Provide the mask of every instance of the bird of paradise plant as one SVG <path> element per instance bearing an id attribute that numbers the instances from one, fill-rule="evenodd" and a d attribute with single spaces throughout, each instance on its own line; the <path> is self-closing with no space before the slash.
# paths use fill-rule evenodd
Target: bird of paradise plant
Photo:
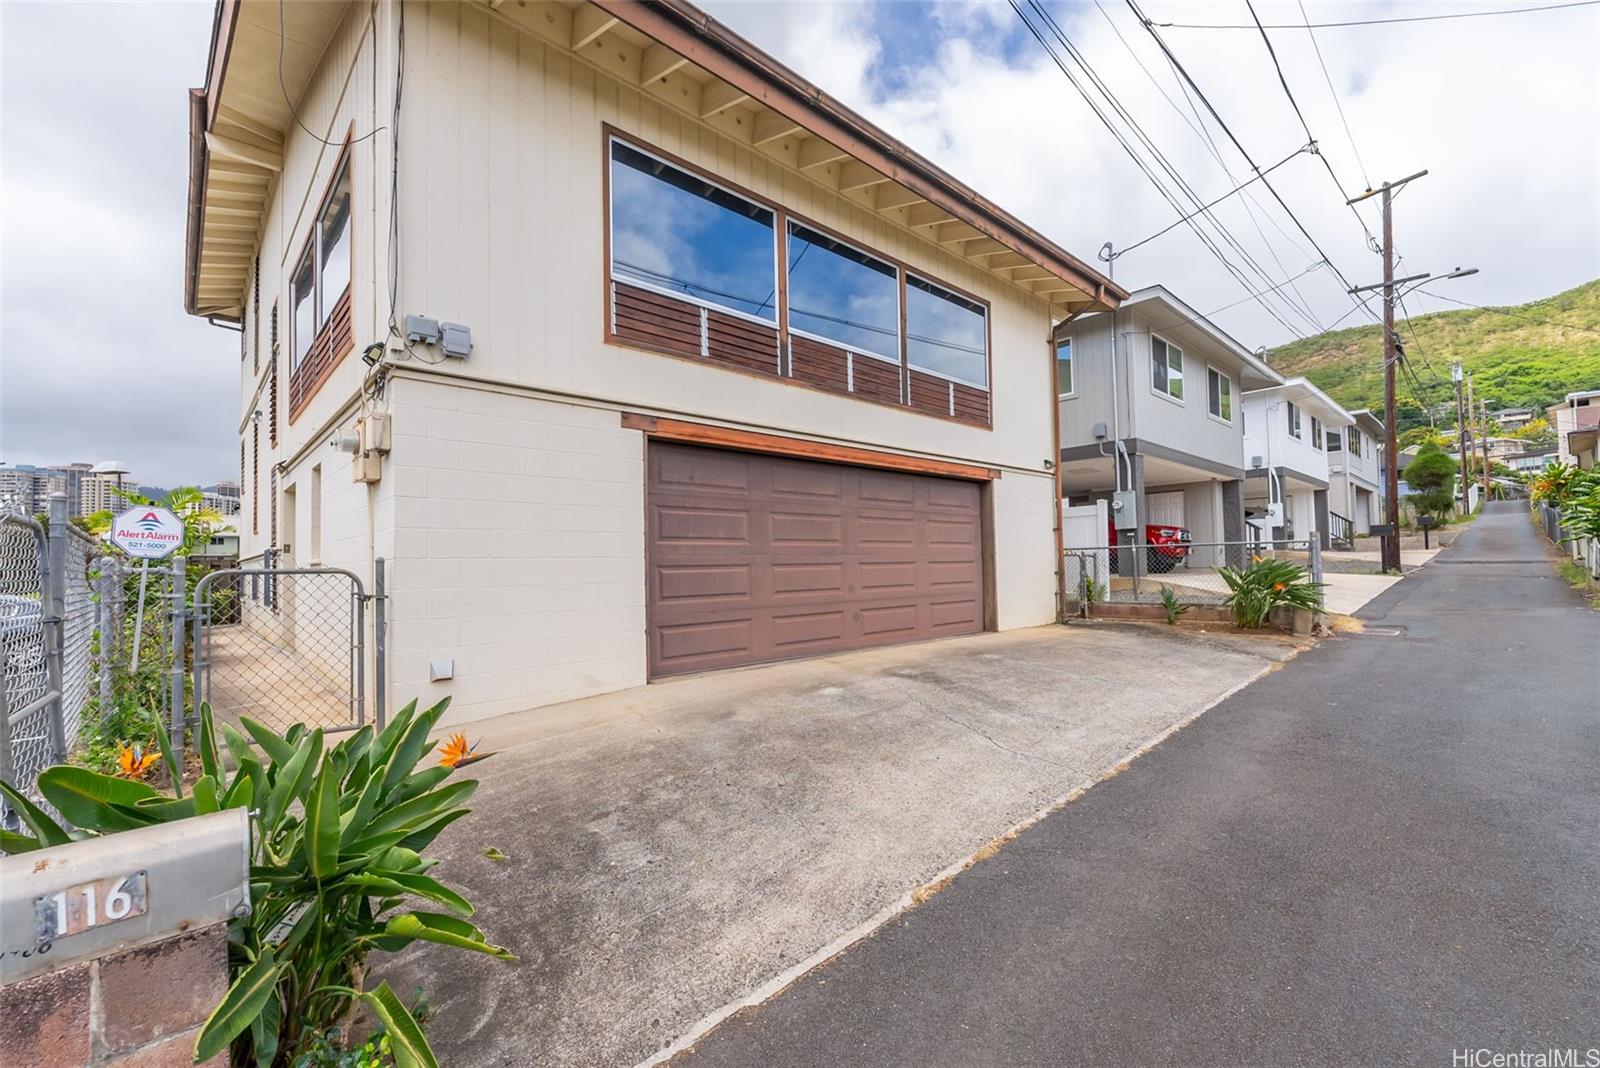
<path id="1" fill-rule="evenodd" d="M 178 779 L 169 795 L 138 781 L 62 764 L 38 776 L 38 791 L 76 830 L 71 831 L 27 797 L 0 780 L 0 792 L 31 833 L 0 829 L 0 851 L 18 853 L 231 808 L 245 808 L 251 815 L 250 913 L 231 922 L 229 936 L 231 987 L 198 1034 L 194 1051 L 197 1064 L 227 1049 L 234 1067 L 289 1068 L 362 1005 L 382 1024 L 394 1063 L 402 1068 L 437 1068 L 422 1026 L 386 982 L 365 989 L 366 959 L 373 951 L 394 953 L 419 940 L 513 960 L 466 919 L 475 909 L 464 897 L 428 874 L 435 862 L 422 855 L 438 834 L 469 811 L 464 804 L 478 786 L 472 779 L 449 782 L 454 766 L 418 767 L 434 748 L 429 738 L 448 701 L 422 712 L 410 703 L 380 731 L 367 725 L 326 750 L 322 731 L 297 724 L 281 735 L 247 718 L 217 728 L 208 705 L 201 705 L 196 745 L 201 774 L 187 791 Z M 154 728 L 168 767 L 175 767 L 160 718 Z"/>
<path id="2" fill-rule="evenodd" d="M 119 773 L 122 777 L 132 779 L 142 779 L 146 772 L 162 757 L 159 752 L 146 753 L 141 745 L 122 745 L 119 749 L 117 765 Z"/>
<path id="3" fill-rule="evenodd" d="M 446 741 L 440 750 L 439 765 L 449 768 L 456 768 L 468 765 L 484 758 L 490 754 L 476 755 L 476 749 L 481 742 L 469 745 L 466 736 L 463 732 L 454 732 Z"/>

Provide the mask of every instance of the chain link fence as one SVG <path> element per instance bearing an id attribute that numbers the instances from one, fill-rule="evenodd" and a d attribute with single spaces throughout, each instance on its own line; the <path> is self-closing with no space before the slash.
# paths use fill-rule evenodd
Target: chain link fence
<path id="1" fill-rule="evenodd" d="M 0 667 L 4 677 L 0 687 L 0 778 L 29 792 L 36 772 L 49 764 L 53 754 L 47 624 L 45 599 L 46 535 L 41 525 L 28 517 L 0 515 Z"/>
<path id="2" fill-rule="evenodd" d="M 1080 604 L 1096 602 L 1162 604 L 1164 588 L 1173 592 L 1180 603 L 1195 605 L 1223 605 L 1231 592 L 1219 569 L 1225 567 L 1240 570 L 1257 558 L 1284 558 L 1307 567 L 1312 581 L 1322 582 L 1320 545 L 1315 539 L 1264 543 L 1232 542 L 1137 543 L 1116 546 L 1070 547 L 1064 550 L 1065 586 L 1068 599 Z"/>
<path id="3" fill-rule="evenodd" d="M 236 723 L 243 715 L 280 732 L 296 722 L 331 731 L 355 729 L 367 721 L 366 591 L 360 579 L 351 572 L 334 568 L 278 569 L 268 554 L 259 567 L 231 569 L 205 576 L 196 586 L 193 598 L 194 642 L 193 689 L 199 700 L 208 703 L 218 721 Z"/>

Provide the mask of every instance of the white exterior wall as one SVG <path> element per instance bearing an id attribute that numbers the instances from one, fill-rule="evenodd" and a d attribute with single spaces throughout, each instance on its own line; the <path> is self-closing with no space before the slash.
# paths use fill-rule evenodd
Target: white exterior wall
<path id="1" fill-rule="evenodd" d="M 1326 481 L 1329 473 L 1327 452 L 1313 447 L 1310 419 L 1314 416 L 1323 422 L 1325 431 L 1328 417 L 1320 408 L 1301 405 L 1301 436 L 1298 440 L 1288 433 L 1287 401 L 1278 390 L 1264 390 L 1247 394 L 1244 403 L 1244 463 L 1251 466 L 1253 458 L 1259 456 L 1266 467 L 1286 467 L 1317 480 Z"/>
<path id="2" fill-rule="evenodd" d="M 407 8 L 408 94 L 415 104 L 404 130 L 401 184 L 401 309 L 471 326 L 472 356 L 429 366 L 402 360 L 390 383 L 396 443 L 385 478 L 395 492 L 390 646 L 393 701 L 453 695 L 451 718 L 460 721 L 640 684 L 646 680 L 644 434 L 620 428 L 622 411 L 635 411 L 856 444 L 995 468 L 992 547 L 998 626 L 1008 629 L 1055 619 L 1054 478 L 1044 467 L 1054 448 L 1045 385 L 1051 366 L 1048 307 L 897 226 L 475 6 L 418 4 Z M 603 168 L 607 124 L 990 303 L 992 431 L 605 342 Z M 428 683 L 429 661 L 454 657 L 454 680 Z"/>
<path id="3" fill-rule="evenodd" d="M 374 104 L 375 75 L 378 98 L 386 98 L 393 57 L 392 9 L 379 5 L 375 43 L 365 9 L 353 4 L 329 43 L 321 66 L 296 106 L 301 123 L 335 145 L 325 144 L 293 124 L 285 137 L 282 172 L 273 187 L 257 253 L 261 270 L 259 307 L 251 306 L 245 320 L 246 352 L 241 364 L 239 427 L 246 452 L 238 520 L 241 559 L 251 560 L 272 545 L 272 467 L 284 463 L 278 478 L 279 494 L 294 489 L 295 530 L 281 514 L 277 542 L 294 550 L 284 564 L 308 565 L 312 540 L 311 469 L 322 466 L 321 549 L 317 564 L 349 569 L 371 586 L 373 558 L 391 552 L 389 492 L 383 481 L 372 486 L 351 482 L 351 456 L 326 447 L 332 431 L 353 426 L 364 366 L 357 356 L 367 342 L 383 335 L 388 299 L 380 282 L 388 249 L 384 224 L 388 210 L 388 141 L 383 134 L 358 141 L 350 149 L 352 192 L 351 304 L 355 351 L 346 356 L 292 422 L 289 401 L 292 359 L 289 322 L 289 276 L 315 221 L 315 216 L 335 174 L 346 133 L 358 138 L 389 121 Z M 279 306 L 278 448 L 270 446 L 270 314 L 275 300 Z M 251 472 L 252 411 L 261 410 L 257 472 Z M 259 484 L 259 516 L 252 524 L 254 489 Z M 259 343 L 259 361 L 251 354 Z"/>

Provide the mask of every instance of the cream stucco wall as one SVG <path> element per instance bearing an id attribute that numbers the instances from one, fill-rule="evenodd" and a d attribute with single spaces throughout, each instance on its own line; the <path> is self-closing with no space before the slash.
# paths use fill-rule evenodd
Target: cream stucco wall
<path id="1" fill-rule="evenodd" d="M 437 350 L 390 348 L 391 371 L 381 394 L 362 400 L 361 348 L 387 335 L 388 133 L 352 147 L 355 231 L 352 293 L 356 347 L 292 426 L 288 420 L 288 338 L 283 334 L 279 450 L 270 453 L 262 426 L 261 488 L 272 463 L 282 461 L 281 487 L 294 487 L 296 559 L 309 563 L 311 468 L 321 466 L 321 564 L 350 568 L 370 584 L 373 558 L 385 557 L 389 592 L 390 705 L 451 695 L 455 722 L 640 684 L 645 682 L 644 435 L 621 427 L 621 412 L 637 411 L 993 467 L 993 581 L 1000 628 L 1046 623 L 1055 618 L 1054 487 L 1049 309 L 1036 298 L 993 278 L 912 231 L 750 149 L 475 4 L 407 3 L 405 95 L 401 121 L 397 316 L 421 314 L 470 326 L 475 349 L 467 360 L 439 361 Z M 603 169 L 607 125 L 990 304 L 992 429 L 978 428 L 605 342 Z M 395 7 L 378 5 L 375 43 L 362 10 L 353 6 L 299 108 L 305 124 L 336 139 L 390 122 Z M 287 278 L 339 154 L 295 129 L 262 240 L 262 377 L 267 372 L 265 319 L 274 297 L 287 309 Z M 349 427 L 364 407 L 391 412 L 395 437 L 377 485 L 351 484 L 349 456 L 326 445 L 330 432 Z M 259 388 L 245 360 L 240 413 L 246 418 Z M 247 556 L 268 538 L 268 506 L 262 502 L 260 534 L 245 538 Z M 429 663 L 453 660 L 454 679 L 430 683 Z"/>

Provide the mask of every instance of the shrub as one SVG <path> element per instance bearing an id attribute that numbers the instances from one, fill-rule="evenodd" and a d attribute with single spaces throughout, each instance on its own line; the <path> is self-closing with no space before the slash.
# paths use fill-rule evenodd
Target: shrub
<path id="1" fill-rule="evenodd" d="M 1161 602 L 1166 616 L 1166 622 L 1170 625 L 1176 625 L 1182 615 L 1186 614 L 1192 606 L 1181 603 L 1173 590 L 1168 586 L 1164 584 L 1160 587 Z"/>
<path id="2" fill-rule="evenodd" d="M 1259 629 L 1266 624 L 1273 609 L 1282 604 L 1312 610 L 1319 608 L 1321 583 L 1311 582 L 1305 568 L 1288 561 L 1253 557 L 1250 565 L 1241 570 L 1228 567 L 1216 568 L 1232 591 L 1223 603 L 1232 609 L 1236 624 L 1242 628 Z"/>
<path id="3" fill-rule="evenodd" d="M 13 853 L 240 806 L 249 810 L 252 834 L 251 913 L 229 925 L 231 987 L 197 1037 L 196 1062 L 230 1047 L 233 1065 L 287 1066 L 318 1052 L 359 1004 L 372 1010 L 396 1064 L 430 1066 L 436 1063 L 419 1023 L 386 983 L 364 989 L 365 959 L 373 949 L 393 953 L 420 939 L 511 960 L 466 919 L 474 909 L 461 895 L 426 874 L 434 864 L 420 854 L 446 826 L 465 815 L 476 781 L 444 782 L 467 757 L 417 769 L 433 748 L 427 737 L 448 705 L 447 700 L 419 714 L 413 701 L 380 732 L 365 726 L 325 752 L 323 730 L 297 725 L 280 735 L 246 718 L 241 731 L 224 723 L 221 738 L 234 767 L 225 770 L 210 708 L 202 705 L 196 743 L 202 773 L 185 797 L 180 778 L 169 797 L 146 784 L 67 765 L 49 768 L 38 777 L 39 792 L 80 830 L 73 835 L 8 785 L 0 788 L 33 834 L 0 830 L 0 849 Z M 152 722 L 165 765 L 174 766 L 162 724 Z M 410 898 L 432 903 L 444 911 L 404 908 Z"/>
<path id="4" fill-rule="evenodd" d="M 1413 505 L 1419 516 L 1430 515 L 1442 522 L 1448 516 L 1455 504 L 1455 483 L 1458 465 L 1436 445 L 1430 443 L 1422 446 L 1416 455 L 1403 471 L 1402 476 L 1413 491 L 1406 496 L 1407 502 Z"/>

